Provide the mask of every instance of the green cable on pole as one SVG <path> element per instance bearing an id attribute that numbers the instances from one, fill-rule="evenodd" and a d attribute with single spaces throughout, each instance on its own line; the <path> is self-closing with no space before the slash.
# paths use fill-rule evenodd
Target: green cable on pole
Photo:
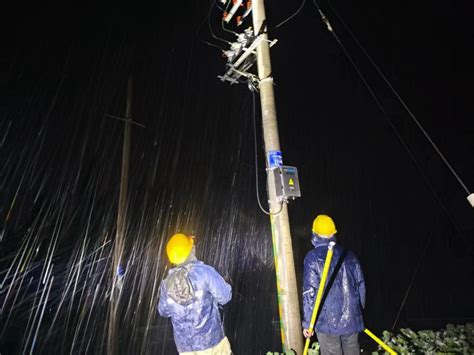
<path id="1" fill-rule="evenodd" d="M 315 323 L 320 306 L 327 277 L 333 254 L 333 248 L 336 243 L 331 241 L 328 246 L 328 250 L 325 261 L 323 269 L 322 277 L 320 283 L 311 318 L 309 328 L 308 327 L 309 332 L 313 332 Z M 307 338 L 305 344 L 303 355 L 307 355 L 310 343 L 310 338 Z"/>

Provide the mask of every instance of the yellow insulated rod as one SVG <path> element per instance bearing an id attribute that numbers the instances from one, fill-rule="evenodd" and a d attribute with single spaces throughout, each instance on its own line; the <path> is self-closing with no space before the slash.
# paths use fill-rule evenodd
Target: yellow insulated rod
<path id="1" fill-rule="evenodd" d="M 328 250 L 325 261 L 322 275 L 317 295 L 310 322 L 309 328 L 309 332 L 313 332 L 315 323 L 319 309 L 327 277 L 332 258 L 333 254 L 333 247 L 335 246 L 335 242 L 330 242 L 328 246 Z M 306 339 L 303 355 L 307 355 L 310 343 L 310 337 Z"/>
<path id="2" fill-rule="evenodd" d="M 376 342 L 386 351 L 390 354 L 392 355 L 396 355 L 397 353 L 387 345 L 379 338 L 366 328 L 365 330 L 364 328 L 364 332 Z"/>

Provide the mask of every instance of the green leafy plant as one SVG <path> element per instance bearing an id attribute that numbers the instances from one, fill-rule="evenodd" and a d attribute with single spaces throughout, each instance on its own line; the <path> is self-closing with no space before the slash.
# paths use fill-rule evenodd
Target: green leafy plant
<path id="1" fill-rule="evenodd" d="M 319 353 L 320 347 L 318 342 L 313 342 L 308 350 L 308 355 L 319 355 Z"/>
<path id="2" fill-rule="evenodd" d="M 319 343 L 317 342 L 313 342 L 308 350 L 308 355 L 319 355 Z M 273 352 L 267 352 L 266 355 L 296 355 L 296 353 L 295 352 L 291 350 L 291 351 L 285 353 Z"/>
<path id="3" fill-rule="evenodd" d="M 392 333 L 388 331 L 383 332 L 383 341 L 394 350 L 400 354 L 413 353 L 436 354 L 474 354 L 474 323 L 468 323 L 465 325 L 456 325 L 448 324 L 446 328 L 438 331 L 426 330 L 414 331 L 408 328 L 404 328 L 400 329 L 399 333 Z M 374 354 L 384 351 L 380 348 L 379 351 Z"/>

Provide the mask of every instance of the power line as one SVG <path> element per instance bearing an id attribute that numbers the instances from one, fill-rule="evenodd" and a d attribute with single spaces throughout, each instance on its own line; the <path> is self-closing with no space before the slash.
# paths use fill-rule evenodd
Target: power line
<path id="1" fill-rule="evenodd" d="M 221 47 L 217 45 L 206 41 L 200 38 L 200 31 L 202 26 L 206 21 L 210 21 L 210 17 L 214 4 L 215 3 L 212 3 L 206 17 L 204 19 L 200 24 L 197 29 L 196 34 L 198 38 L 200 41 L 201 42 L 209 46 L 217 48 L 218 48 L 221 52 L 225 50 Z"/>
<path id="2" fill-rule="evenodd" d="M 223 31 L 233 34 L 236 36 L 238 36 L 239 35 L 235 32 L 231 30 L 225 28 L 224 21 L 224 17 L 222 17 L 221 22 L 221 27 Z M 230 1 L 229 0 L 224 10 L 224 14 L 225 12 L 226 14 L 229 7 L 229 6 L 232 2 Z M 220 9 L 220 7 L 216 5 L 219 9 Z"/>
<path id="3" fill-rule="evenodd" d="M 211 34 L 213 38 L 214 38 L 221 41 L 226 43 L 230 45 L 232 43 L 228 41 L 219 37 L 217 37 L 212 29 L 210 18 L 210 14 L 212 13 L 212 10 L 215 5 L 215 4 L 214 0 L 213 0 L 211 4 L 210 11 L 209 9 L 208 22 L 208 27 Z"/>
<path id="4" fill-rule="evenodd" d="M 302 9 L 305 4 L 306 0 L 303 0 L 300 6 L 296 11 L 296 12 L 283 21 L 279 23 L 279 24 L 275 26 L 275 28 L 279 28 L 280 27 L 289 21 L 297 15 Z"/>
<path id="5" fill-rule="evenodd" d="M 379 74 L 408 113 L 409 115 L 421 131 L 437 153 L 448 168 L 468 195 L 471 193 L 470 191 L 450 164 L 424 128 L 407 105 L 387 78 L 383 73 L 379 67 L 368 53 L 354 34 L 346 23 L 333 6 L 330 0 L 328 2 L 331 8 L 343 25 L 360 48 L 369 60 L 378 73 Z M 318 8 L 319 8 L 315 0 L 313 0 Z"/>
<path id="6" fill-rule="evenodd" d="M 385 118 L 394 131 L 398 139 L 406 151 L 427 185 L 435 197 L 456 231 L 459 232 L 459 229 L 449 211 L 437 193 L 423 170 L 406 143 L 401 136 L 400 133 L 384 109 L 381 103 L 378 99 L 357 65 L 344 46 L 330 24 L 329 21 L 320 8 L 315 0 L 313 0 L 323 21 L 353 66 L 374 100 L 383 114 Z M 392 332 L 397 324 L 401 313 L 405 305 L 417 275 L 424 262 L 431 236 L 428 236 L 424 247 L 422 255 L 413 273 L 409 284 L 403 298 L 392 326 Z M 461 234 L 461 236 L 464 243 L 469 249 L 470 245 Z M 395 93 L 397 92 L 387 83 Z M 371 60 L 372 64 L 376 67 L 375 63 Z M 395 95 L 401 100 L 398 94 Z M 410 114 L 413 114 L 405 107 Z M 380 72 L 379 72 L 382 76 L 384 75 Z M 441 156 L 443 158 L 442 153 Z"/>
<path id="7" fill-rule="evenodd" d="M 420 258 L 418 263 L 412 274 L 412 276 L 397 313 L 397 315 L 392 325 L 391 331 L 392 330 L 393 332 L 397 324 L 401 313 L 407 300 L 409 294 L 418 273 L 420 269 L 424 262 L 427 250 L 430 242 L 432 238 L 432 235 L 428 235 L 426 239 L 426 241 L 421 258 Z"/>
<path id="8" fill-rule="evenodd" d="M 225 8 L 223 8 L 219 5 L 218 0 L 214 0 L 215 6 L 220 10 L 223 12 L 225 11 Z"/>
<path id="9" fill-rule="evenodd" d="M 320 8 L 316 1 L 314 0 L 313 1 L 323 21 L 335 39 L 354 68 L 373 99 L 383 114 L 386 120 L 395 133 L 396 136 L 400 143 L 406 151 L 412 161 L 432 193 L 450 221 L 455 230 L 460 231 L 454 219 L 429 180 L 425 173 L 407 144 L 402 137 L 399 131 L 385 110 L 383 106 L 370 85 L 353 59 L 332 28 L 329 21 Z"/>

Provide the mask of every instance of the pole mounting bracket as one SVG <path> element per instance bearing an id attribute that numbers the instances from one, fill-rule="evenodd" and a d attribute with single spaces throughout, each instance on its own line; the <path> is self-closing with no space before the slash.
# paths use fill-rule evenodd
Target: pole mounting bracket
<path id="1" fill-rule="evenodd" d="M 222 75 L 217 76 L 222 81 L 231 83 L 229 84 L 247 83 L 250 79 L 253 83 L 257 83 L 261 82 L 255 74 L 249 72 L 256 62 L 256 49 L 262 41 L 268 42 L 270 47 L 276 44 L 278 40 L 277 39 L 271 40 L 271 41 L 265 38 L 264 34 L 260 34 L 256 36 L 253 35 L 253 29 L 250 27 L 237 35 L 237 41 L 233 43 L 232 42 L 229 50 L 223 51 L 223 55 L 227 58 L 227 71 Z M 245 78 L 249 80 L 243 80 L 242 78 Z"/>

